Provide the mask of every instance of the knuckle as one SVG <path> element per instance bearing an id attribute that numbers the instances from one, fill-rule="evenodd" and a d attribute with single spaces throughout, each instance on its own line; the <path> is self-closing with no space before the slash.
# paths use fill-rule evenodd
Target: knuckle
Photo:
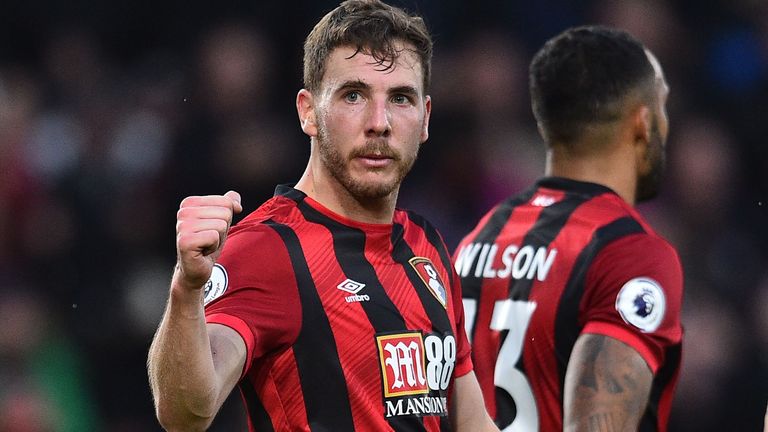
<path id="1" fill-rule="evenodd" d="M 202 237 L 205 239 L 206 243 L 210 243 L 214 241 L 214 240 L 218 240 L 219 236 L 219 232 L 215 230 L 208 230 L 204 232 Z"/>
<path id="2" fill-rule="evenodd" d="M 188 207 L 191 206 L 194 201 L 196 197 L 192 196 L 188 196 L 183 199 L 180 204 L 180 208 Z"/>
<path id="3" fill-rule="evenodd" d="M 178 210 L 177 215 L 177 221 L 189 221 L 195 219 L 197 216 L 197 209 L 193 207 L 186 207 Z"/>

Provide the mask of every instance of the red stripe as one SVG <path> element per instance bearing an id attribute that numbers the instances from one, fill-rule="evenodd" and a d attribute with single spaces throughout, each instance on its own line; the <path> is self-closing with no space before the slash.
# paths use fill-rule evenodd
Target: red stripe
<path id="1" fill-rule="evenodd" d="M 391 285 L 387 293 L 399 310 L 416 312 L 403 315 L 408 329 L 413 329 L 423 328 L 428 329 L 432 328 L 432 324 L 415 289 L 401 289 L 401 287 L 407 287 L 411 285 L 404 268 L 399 265 L 390 267 L 397 272 L 397 282 Z M 443 267 L 437 250 L 426 240 L 426 236 L 421 227 L 413 223 L 407 217 L 397 221 L 404 226 L 404 235 L 403 239 L 409 246 L 416 257 L 428 258 L 433 264 L 444 284 L 450 283 L 451 280 Z M 452 300 L 448 295 L 448 313 L 453 314 Z M 452 331 L 456 334 L 455 322 L 451 320 Z M 380 266 L 376 266 L 377 275 L 381 270 Z M 369 248 L 367 244 L 366 251 L 367 257 Z M 451 287 L 446 285 L 446 291 Z"/>
<path id="2" fill-rule="evenodd" d="M 452 268 L 444 269 L 438 250 L 428 241 L 427 236 L 422 227 L 414 223 L 403 213 L 398 212 L 397 216 L 402 216 L 395 221 L 404 225 L 404 240 L 411 248 L 415 256 L 428 258 L 432 262 L 447 290 L 447 299 L 446 310 L 449 317 L 455 317 L 450 320 L 451 329 L 455 336 L 457 344 L 457 355 L 454 372 L 454 379 L 465 375 L 474 369 L 471 357 L 471 349 L 465 335 L 464 326 L 458 327 L 458 313 L 457 308 L 462 306 L 455 303 L 461 299 L 460 292 L 460 284 Z M 430 328 L 432 323 L 415 290 L 398 290 L 399 292 L 387 292 L 400 310 L 418 310 L 418 315 L 415 320 L 409 315 L 405 317 L 408 328 Z M 397 266 L 405 285 L 409 284 L 405 271 L 401 266 Z"/>
<path id="3" fill-rule="evenodd" d="M 483 396 L 490 415 L 496 419 L 496 400 L 494 379 L 495 365 L 499 353 L 501 340 L 501 332 L 489 330 L 496 301 L 508 298 L 509 294 L 509 279 L 493 278 L 484 278 L 480 293 L 481 298 L 478 302 L 475 328 L 482 329 L 490 334 L 491 338 L 476 338 L 473 343 L 473 361 L 478 366 L 475 371 L 478 380 L 483 391 Z M 503 249 L 506 245 L 513 244 L 519 245 L 526 233 L 532 228 L 544 208 L 540 207 L 519 206 L 515 209 L 497 237 L 505 240 L 498 245 L 502 250 L 498 250 L 494 258 L 492 268 L 503 268 L 502 256 Z M 472 273 L 476 270 L 474 266 L 469 272 Z"/>
<path id="4" fill-rule="evenodd" d="M 553 352 L 558 305 L 579 253 L 591 240 L 595 232 L 603 223 L 596 224 L 595 220 L 602 220 L 606 223 L 625 215 L 622 206 L 606 205 L 605 197 L 612 198 L 614 194 L 605 194 L 587 201 L 574 210 L 566 224 L 550 244 L 549 249 L 558 249 L 559 253 L 544 282 L 534 279 L 529 299 L 540 305 L 537 309 L 535 318 L 530 322 L 529 333 L 551 335 L 552 339 L 547 342 Z M 542 378 L 530 382 L 536 396 L 542 430 L 558 429 L 562 427 L 562 392 L 558 362 L 554 355 L 545 355 L 545 345 L 540 341 L 533 345 L 528 338 L 523 351 L 525 369 L 531 371 L 535 368 L 543 372 L 531 372 L 531 375 Z M 553 395 L 546 398 L 541 395 Z M 584 325 L 580 322 L 573 325 Z M 554 293 L 552 289 L 560 289 Z"/>
<path id="5" fill-rule="evenodd" d="M 280 354 L 276 359 L 268 359 L 257 369 L 263 372 L 254 381 L 254 386 L 259 394 L 266 411 L 270 413 L 275 431 L 290 430 L 291 425 L 308 424 L 307 415 L 301 383 L 298 374 L 298 370 L 292 348 Z"/>
<path id="6" fill-rule="evenodd" d="M 345 297 L 352 295 L 335 287 L 347 278 L 342 269 L 333 250 L 329 250 L 329 245 L 334 245 L 331 233 L 318 225 L 301 224 L 296 231 L 299 240 L 306 255 L 308 267 L 315 280 L 321 302 L 329 320 L 349 394 L 363 395 L 358 387 L 369 387 L 382 388 L 380 371 L 371 365 L 371 359 L 378 359 L 378 353 L 374 340 L 374 330 L 364 311 L 360 302 L 347 303 Z M 350 399 L 350 407 L 356 429 L 364 430 L 377 422 L 381 422 L 383 401 L 379 390 L 375 399 L 367 400 L 361 396 Z M 369 238 L 386 239 L 388 244 L 388 235 L 369 236 Z M 318 280 L 316 275 L 324 274 L 325 280 Z M 362 283 L 369 283 L 372 281 L 356 281 Z M 388 245 L 383 251 L 389 251 Z M 350 318 L 351 314 L 359 318 Z M 379 263 L 382 258 L 376 257 Z M 365 288 L 359 293 L 364 294 Z M 366 256 L 370 260 L 375 258 Z"/>

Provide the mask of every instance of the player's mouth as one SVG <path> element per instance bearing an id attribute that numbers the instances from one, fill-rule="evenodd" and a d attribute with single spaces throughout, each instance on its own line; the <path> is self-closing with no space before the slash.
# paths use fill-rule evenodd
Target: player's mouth
<path id="1" fill-rule="evenodd" d="M 354 158 L 366 168 L 373 169 L 379 169 L 384 168 L 394 162 L 394 158 L 388 156 L 377 154 L 363 154 Z"/>

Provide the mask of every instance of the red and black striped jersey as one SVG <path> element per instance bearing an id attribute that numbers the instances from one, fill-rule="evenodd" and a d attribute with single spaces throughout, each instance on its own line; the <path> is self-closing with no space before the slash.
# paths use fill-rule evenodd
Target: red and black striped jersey
<path id="1" fill-rule="evenodd" d="M 526 192 L 503 201 L 482 218 L 477 227 L 462 240 L 455 254 L 455 267 L 461 278 L 468 336 L 472 345 L 472 358 L 489 412 L 502 430 L 562 431 L 564 379 L 573 346 L 580 334 L 589 333 L 611 336 L 631 346 L 644 358 L 654 374 L 650 400 L 640 423 L 640 431 L 665 431 L 680 364 L 682 332 L 680 319 L 683 285 L 681 264 L 674 247 L 654 232 L 634 208 L 605 186 L 559 178 L 543 178 Z"/>
<path id="2" fill-rule="evenodd" d="M 451 265 L 449 254 L 438 232 L 422 218 L 410 212 L 396 210 L 392 224 L 365 224 L 337 215 L 294 188 L 279 186 L 274 197 L 232 228 L 206 289 L 206 322 L 230 326 L 242 336 L 247 348 L 247 360 L 239 385 L 248 413 L 250 431 L 347 431 L 360 430 L 435 431 L 449 430 L 448 408 L 453 379 L 473 370 L 465 332 L 459 280 Z"/>

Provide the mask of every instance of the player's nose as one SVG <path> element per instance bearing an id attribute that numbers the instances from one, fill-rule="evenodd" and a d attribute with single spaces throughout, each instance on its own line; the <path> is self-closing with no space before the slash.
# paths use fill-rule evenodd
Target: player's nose
<path id="1" fill-rule="evenodd" d="M 388 136 L 391 130 L 390 117 L 390 113 L 387 104 L 385 100 L 375 100 L 368 104 L 366 128 L 366 134 L 376 136 Z"/>

